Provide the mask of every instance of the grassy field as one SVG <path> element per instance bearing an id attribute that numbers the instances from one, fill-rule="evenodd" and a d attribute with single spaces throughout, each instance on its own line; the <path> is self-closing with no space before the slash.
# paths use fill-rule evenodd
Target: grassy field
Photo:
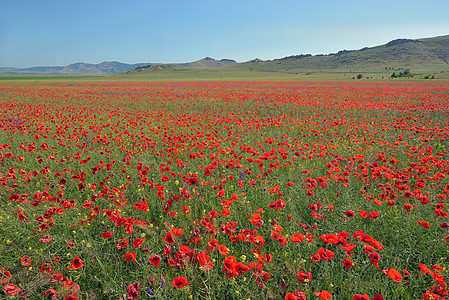
<path id="1" fill-rule="evenodd" d="M 107 78 L 104 76 L 80 75 L 41 75 L 35 74 L 37 75 L 29 74 L 0 74 L 0 81 L 55 81 L 53 80 L 62 81 L 60 80 L 67 81 L 74 81 L 95 80 L 99 80 Z"/>
<path id="2" fill-rule="evenodd" d="M 7 74 L 0 74 L 0 81 L 51 81 L 55 80 L 70 81 L 174 81 L 344 81 L 350 82 L 365 81 L 375 82 L 374 81 L 390 82 L 391 80 L 403 82 L 410 82 L 422 81 L 431 83 L 434 82 L 445 82 L 449 81 L 449 72 L 431 72 L 415 73 L 413 77 L 396 78 L 391 79 L 392 70 L 381 72 L 349 72 L 349 70 L 321 71 L 308 72 L 262 71 L 255 71 L 250 68 L 243 67 L 239 68 L 222 67 L 218 68 L 201 68 L 171 67 L 160 71 L 146 72 L 123 73 L 108 75 L 29 75 Z M 435 79 L 424 79 L 425 75 L 430 77 L 433 75 Z M 358 74 L 362 74 L 362 79 L 357 79 Z"/>
<path id="3" fill-rule="evenodd" d="M 292 72 L 280 71 L 256 71 L 242 67 L 241 69 L 233 67 L 222 67 L 220 68 L 173 68 L 171 69 L 145 73 L 119 74 L 118 78 L 128 80 L 171 81 L 201 81 L 226 80 L 230 81 L 234 80 L 245 81 L 346 81 L 350 82 L 359 80 L 364 81 L 389 81 L 393 71 L 375 72 L 371 71 L 365 72 L 360 71 L 352 72 L 348 70 L 322 71 L 298 71 Z M 428 79 L 429 82 L 436 81 L 449 81 L 449 72 L 439 73 L 441 72 L 425 72 L 416 74 L 412 77 L 404 78 L 396 78 L 393 80 L 406 81 L 426 80 L 425 76 L 434 76 L 434 79 Z M 357 79 L 358 74 L 362 74 L 362 79 Z"/>
<path id="4" fill-rule="evenodd" d="M 283 58 L 263 61 L 241 63 L 219 68 L 188 68 L 177 65 L 166 65 L 154 66 L 144 69 L 134 70 L 122 77 L 129 78 L 136 78 L 150 80 L 248 80 L 278 80 L 301 81 L 350 81 L 361 73 L 364 80 L 388 80 L 393 73 L 400 73 L 409 70 L 413 77 L 401 78 L 401 80 L 423 80 L 427 77 L 439 80 L 449 80 L 449 70 L 447 62 L 449 58 L 449 35 L 435 38 L 416 40 L 395 40 L 384 45 L 356 50 L 343 50 L 336 53 L 325 55 L 295 55 Z"/>
<path id="5" fill-rule="evenodd" d="M 0 285 L 4 298 L 53 299 L 417 299 L 447 299 L 448 253 L 449 232 L 447 200 L 449 193 L 449 126 L 448 122 L 449 84 L 435 80 L 421 81 L 415 79 L 335 81 L 329 73 L 314 77 L 313 81 L 295 82 L 296 75 L 251 73 L 253 81 L 245 81 L 249 73 L 202 72 L 172 70 L 152 75 L 79 77 L 5 76 L 0 81 Z"/>

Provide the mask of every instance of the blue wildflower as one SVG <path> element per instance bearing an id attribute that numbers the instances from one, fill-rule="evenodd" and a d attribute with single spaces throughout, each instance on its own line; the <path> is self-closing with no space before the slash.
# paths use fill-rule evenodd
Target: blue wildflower
<path id="1" fill-rule="evenodd" d="M 153 291 L 148 287 L 146 287 L 146 291 L 152 296 L 154 296 L 155 295 Z"/>

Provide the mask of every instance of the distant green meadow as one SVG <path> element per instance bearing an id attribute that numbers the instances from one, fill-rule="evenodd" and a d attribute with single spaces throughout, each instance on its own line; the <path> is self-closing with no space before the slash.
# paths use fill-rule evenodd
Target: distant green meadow
<path id="1" fill-rule="evenodd" d="M 221 67 L 183 67 L 169 66 L 158 71 L 153 69 L 141 71 L 134 70 L 127 72 L 114 74 L 96 75 L 60 75 L 16 74 L 0 74 L 0 81 L 51 81 L 55 80 L 72 81 L 162 81 L 299 81 L 321 81 L 366 82 L 364 81 L 375 82 L 379 81 L 386 82 L 394 81 L 405 82 L 414 82 L 421 81 L 430 83 L 441 82 L 449 82 L 449 70 L 445 72 L 434 70 L 420 71 L 408 70 L 411 76 L 392 78 L 393 73 L 398 74 L 402 72 L 404 68 L 394 69 L 380 69 L 375 71 L 372 69 L 367 70 L 362 68 L 351 70 L 346 68 L 342 69 L 328 70 L 309 70 L 293 69 L 289 71 L 282 69 L 277 69 L 270 66 L 265 69 L 259 69 L 247 64 Z"/>

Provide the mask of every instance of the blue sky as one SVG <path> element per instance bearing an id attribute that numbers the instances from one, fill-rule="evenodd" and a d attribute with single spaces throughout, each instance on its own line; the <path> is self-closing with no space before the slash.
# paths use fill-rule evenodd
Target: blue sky
<path id="1" fill-rule="evenodd" d="M 209 56 L 217 59 L 228 58 L 243 62 L 254 58 L 271 59 L 298 54 L 325 54 L 345 49 L 350 50 L 379 45 L 397 38 L 419 38 L 449 35 L 449 0 L 410 0 L 406 1 L 384 0 L 312 0 L 308 1 L 296 0 L 234 0 L 220 1 L 130 0 L 124 1 L 106 0 L 75 1 L 61 0 L 0 0 L 0 66 L 21 67 L 66 65 L 75 62 L 98 63 L 105 61 L 118 61 L 127 63 L 150 62 L 190 62 Z"/>

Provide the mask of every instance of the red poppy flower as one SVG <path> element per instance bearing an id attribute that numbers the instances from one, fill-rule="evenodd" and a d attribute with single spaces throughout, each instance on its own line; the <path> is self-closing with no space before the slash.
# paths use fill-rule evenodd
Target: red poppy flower
<path id="1" fill-rule="evenodd" d="M 224 267 L 223 271 L 233 272 L 234 270 L 234 268 L 237 262 L 236 258 L 233 256 L 227 256 L 223 262 Z"/>
<path id="2" fill-rule="evenodd" d="M 172 235 L 171 232 L 167 232 L 166 237 L 165 235 L 164 241 L 169 244 L 171 244 L 175 243 L 175 240 L 174 240 Z"/>
<path id="3" fill-rule="evenodd" d="M 312 254 L 310 258 L 311 262 L 319 262 L 320 260 L 320 255 L 318 254 Z"/>
<path id="4" fill-rule="evenodd" d="M 353 296 L 353 300 L 370 300 L 369 296 L 366 294 L 362 295 L 358 294 L 356 294 Z"/>
<path id="5" fill-rule="evenodd" d="M 438 208 L 433 211 L 436 213 L 436 217 L 441 217 L 446 218 L 448 217 L 448 213 L 447 213 L 442 210 Z"/>
<path id="6" fill-rule="evenodd" d="M 73 293 L 69 295 L 62 300 L 76 300 L 79 298 L 74 294 Z"/>
<path id="7" fill-rule="evenodd" d="M 52 289 L 48 289 L 50 290 L 45 291 L 43 295 L 45 297 L 49 295 L 52 297 L 49 299 L 54 300 L 57 298 L 57 294 L 56 290 Z"/>
<path id="8" fill-rule="evenodd" d="M 140 290 L 140 284 L 138 281 L 137 283 L 129 285 L 128 284 L 127 299 L 138 299 L 140 293 L 139 288 Z"/>
<path id="9" fill-rule="evenodd" d="M 380 201 L 380 200 L 376 198 L 375 200 L 374 198 L 374 203 L 379 206 L 384 204 Z"/>
<path id="10" fill-rule="evenodd" d="M 133 251 L 126 253 L 122 256 L 126 259 L 127 259 L 127 262 L 128 264 L 130 259 L 131 261 L 131 258 L 134 262 L 138 262 L 136 260 L 136 253 Z"/>
<path id="11" fill-rule="evenodd" d="M 378 212 L 372 211 L 368 214 L 368 217 L 372 220 L 377 219 L 375 218 L 379 217 L 380 214 Z"/>
<path id="12" fill-rule="evenodd" d="M 100 235 L 102 236 L 102 237 L 106 239 L 108 239 L 112 237 L 112 235 L 108 230 Z"/>
<path id="13" fill-rule="evenodd" d="M 239 263 L 235 264 L 234 269 L 238 274 L 242 274 L 248 271 L 249 269 L 249 267 L 241 262 L 237 262 Z"/>
<path id="14" fill-rule="evenodd" d="M 325 234 L 327 235 L 322 235 L 318 238 L 322 239 L 322 240 L 325 245 L 329 243 L 333 244 L 337 246 L 341 243 L 344 244 L 345 242 L 346 241 L 342 238 L 340 239 L 334 234 Z"/>
<path id="15" fill-rule="evenodd" d="M 214 239 L 210 239 L 212 240 L 208 242 L 208 245 L 210 249 L 217 248 L 219 245 L 217 240 L 213 238 Z"/>
<path id="16" fill-rule="evenodd" d="M 402 281 L 402 277 L 400 273 L 396 270 L 393 268 L 391 268 L 387 270 L 382 270 L 383 272 L 384 273 L 390 277 L 393 280 L 397 282 L 401 282 Z"/>
<path id="17" fill-rule="evenodd" d="M 347 259 L 346 257 L 343 261 L 343 264 L 346 269 L 350 269 L 353 265 L 354 267 L 354 264 L 351 259 L 347 257 Z"/>
<path id="18" fill-rule="evenodd" d="M 151 255 L 149 259 L 150 264 L 151 264 L 156 267 L 158 267 L 160 263 L 161 259 L 158 255 Z"/>
<path id="19" fill-rule="evenodd" d="M 285 207 L 285 201 L 284 203 L 283 199 L 278 199 L 277 201 L 270 204 L 269 205 L 270 208 L 274 208 L 276 210 L 280 210 Z"/>
<path id="20" fill-rule="evenodd" d="M 43 263 L 40 268 L 39 271 L 39 272 L 44 273 L 44 272 L 51 273 L 54 271 L 51 267 L 51 263 Z M 67 266 L 67 269 L 69 269 L 69 266 Z"/>
<path id="21" fill-rule="evenodd" d="M 259 228 L 263 225 L 263 220 L 261 219 L 261 215 L 258 213 L 254 213 L 250 216 L 252 217 L 249 221 L 254 225 Z"/>
<path id="22" fill-rule="evenodd" d="M 378 252 L 373 252 L 369 254 L 370 259 L 370 263 L 372 263 L 374 267 L 378 268 L 379 267 L 378 265 L 380 258 L 380 256 L 376 253 Z"/>
<path id="23" fill-rule="evenodd" d="M 400 272 L 403 277 L 410 277 L 411 275 L 408 270 L 404 269 Z"/>
<path id="24" fill-rule="evenodd" d="M 430 224 L 428 222 L 420 220 L 417 220 L 417 224 L 418 222 L 423 228 L 428 229 L 430 228 Z"/>
<path id="25" fill-rule="evenodd" d="M 324 299 L 326 300 L 332 298 L 332 295 L 328 292 L 324 290 L 320 291 L 322 292 L 314 292 L 315 295 L 319 297 L 321 298 L 319 299 Z"/>
<path id="26" fill-rule="evenodd" d="M 355 213 L 353 213 L 355 212 L 351 210 L 347 210 L 345 213 L 346 216 L 349 217 L 353 217 Z"/>
<path id="27" fill-rule="evenodd" d="M 435 271 L 432 275 L 433 280 L 438 283 L 441 287 L 445 287 L 447 285 L 444 279 L 444 276 L 436 272 Z"/>
<path id="28" fill-rule="evenodd" d="M 9 285 L 5 285 L 3 290 L 5 294 L 10 295 L 14 295 L 12 296 L 18 295 L 22 290 L 22 289 L 18 287 L 14 284 L 7 284 Z"/>
<path id="29" fill-rule="evenodd" d="M 281 235 L 276 231 L 271 231 L 270 237 L 273 239 L 277 240 Z"/>
<path id="30" fill-rule="evenodd" d="M 77 255 L 72 261 L 68 267 L 67 265 L 67 269 L 70 270 L 76 270 L 84 266 L 83 262 L 85 261 L 81 260 Z"/>
<path id="31" fill-rule="evenodd" d="M 129 241 L 126 239 L 122 239 L 122 242 L 121 242 L 117 244 L 116 245 L 117 248 L 120 249 L 127 248 L 129 244 Z"/>
<path id="32" fill-rule="evenodd" d="M 403 207 L 406 212 L 409 212 L 414 209 L 413 205 L 409 203 L 405 203 Z"/>
<path id="33" fill-rule="evenodd" d="M 83 208 L 88 208 L 93 207 L 93 203 L 87 200 L 85 200 L 83 204 Z"/>
<path id="34" fill-rule="evenodd" d="M 379 251 L 383 250 L 384 246 L 383 244 L 376 240 L 375 239 L 372 243 L 371 241 L 371 245 L 372 245 Z"/>
<path id="35" fill-rule="evenodd" d="M 31 263 L 31 257 L 24 255 L 21 259 L 21 264 L 24 266 L 29 266 Z"/>
<path id="36" fill-rule="evenodd" d="M 164 256 L 168 256 L 172 251 L 172 249 L 170 245 L 165 245 L 163 248 L 163 254 Z"/>
<path id="37" fill-rule="evenodd" d="M 321 203 L 323 202 L 315 202 L 317 203 L 313 203 L 309 205 L 309 209 L 313 211 L 316 211 L 321 209 L 323 204 Z"/>
<path id="38" fill-rule="evenodd" d="M 51 242 L 52 239 L 51 236 L 46 235 L 44 236 L 43 237 L 38 240 L 43 243 L 47 243 Z"/>
<path id="39" fill-rule="evenodd" d="M 443 267 L 442 267 L 438 265 L 432 265 L 432 269 L 433 271 L 441 273 L 443 271 Z M 407 270 L 402 270 L 405 271 Z"/>
<path id="40" fill-rule="evenodd" d="M 318 251 L 318 253 L 320 257 L 320 259 L 324 261 L 330 260 L 334 257 L 335 253 L 328 249 L 320 248 Z"/>
<path id="41" fill-rule="evenodd" d="M 422 264 L 418 263 L 421 271 L 424 273 L 429 274 L 433 274 L 433 272 L 424 264 Z"/>
<path id="42" fill-rule="evenodd" d="M 166 260 L 168 261 L 167 262 L 169 266 L 176 266 L 178 264 L 178 260 L 177 260 L 170 258 Z"/>
<path id="43" fill-rule="evenodd" d="M 189 284 L 186 277 L 175 277 L 171 283 L 175 288 L 181 288 Z"/>
<path id="44" fill-rule="evenodd" d="M 178 228 L 172 228 L 171 231 L 174 235 L 178 236 L 182 236 L 184 229 Z"/>
<path id="45" fill-rule="evenodd" d="M 347 255 L 351 256 L 353 255 L 352 252 L 355 248 L 357 246 L 351 243 L 348 243 L 340 248 L 345 251 L 346 251 Z"/>
<path id="46" fill-rule="evenodd" d="M 384 298 L 381 294 L 377 293 L 376 294 L 373 299 L 374 300 L 383 300 Z"/>
<path id="47" fill-rule="evenodd" d="M 309 189 L 308 188 L 306 192 L 307 196 L 314 197 L 314 193 Z"/>
<path id="48" fill-rule="evenodd" d="M 426 300 L 437 300 L 442 298 L 438 295 L 429 291 L 425 291 L 427 292 L 423 295 L 423 299 Z"/>
<path id="49" fill-rule="evenodd" d="M 285 295 L 285 300 L 295 300 L 300 299 L 293 293 L 290 292 Z"/>
<path id="50" fill-rule="evenodd" d="M 364 248 L 364 252 L 367 254 L 374 252 L 375 252 L 375 248 L 373 246 L 369 245 L 364 245 L 363 248 Z"/>
<path id="51" fill-rule="evenodd" d="M 23 211 L 23 210 L 20 209 L 16 211 L 15 214 L 17 214 L 19 218 L 19 220 L 23 221 L 24 220 L 28 220 L 28 219 L 25 215 Z"/>
<path id="52" fill-rule="evenodd" d="M 135 203 L 133 208 L 140 211 L 144 211 L 145 212 L 149 210 L 149 207 L 147 203 L 145 202 L 137 202 L 139 203 Z"/>
<path id="53" fill-rule="evenodd" d="M 145 241 L 147 239 L 143 238 L 136 238 L 133 243 L 133 247 L 136 248 L 140 248 Z"/>
<path id="54" fill-rule="evenodd" d="M 373 238 L 369 235 L 364 235 L 361 239 L 362 242 L 371 244 L 375 241 L 374 238 Z"/>
<path id="55" fill-rule="evenodd" d="M 369 216 L 367 212 L 363 210 L 360 210 L 359 213 L 360 216 L 364 218 L 367 218 Z"/>
<path id="56" fill-rule="evenodd" d="M 191 253 L 191 251 L 189 247 L 185 245 L 181 245 L 179 249 L 182 253 L 187 254 Z"/>
<path id="57" fill-rule="evenodd" d="M 222 245 L 219 245 L 218 248 L 218 250 L 221 255 L 225 255 L 225 256 L 229 254 L 229 250 L 226 246 Z"/>
<path id="58" fill-rule="evenodd" d="M 292 242 L 297 243 L 302 243 L 304 238 L 304 235 L 301 233 L 296 233 L 292 235 L 291 234 L 290 238 Z"/>
<path id="59" fill-rule="evenodd" d="M 306 272 L 300 271 L 298 273 L 297 271 L 296 277 L 303 283 L 307 282 L 306 281 L 306 279 L 309 284 L 312 279 L 312 273 L 310 272 L 304 273 Z"/>
<path id="60" fill-rule="evenodd" d="M 220 214 L 224 215 L 222 216 L 226 216 L 230 215 L 230 210 L 226 208 L 224 208 L 221 212 L 220 210 Z"/>

